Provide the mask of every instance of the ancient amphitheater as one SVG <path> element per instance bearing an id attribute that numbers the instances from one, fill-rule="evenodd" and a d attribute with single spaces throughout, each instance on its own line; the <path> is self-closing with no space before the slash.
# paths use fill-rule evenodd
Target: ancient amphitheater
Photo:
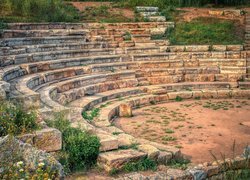
<path id="1" fill-rule="evenodd" d="M 56 112 L 63 111 L 67 113 L 72 125 L 93 132 L 100 138 L 101 146 L 98 162 L 108 171 L 121 167 L 124 163 L 137 160 L 148 155 L 156 159 L 160 163 L 164 163 L 168 160 L 182 157 L 178 148 L 149 141 L 132 136 L 113 126 L 114 118 L 120 116 L 130 116 L 134 109 L 153 104 L 166 103 L 172 103 L 178 96 L 184 100 L 198 98 L 205 99 L 246 98 L 250 98 L 249 64 L 250 52 L 250 25 L 247 24 L 246 45 L 230 45 L 170 46 L 167 40 L 152 40 L 151 35 L 163 33 L 169 28 L 174 28 L 174 22 L 142 22 L 138 23 L 85 23 L 17 23 L 9 24 L 9 29 L 3 30 L 0 42 L 0 74 L 1 78 L 0 87 L 2 96 L 20 101 L 27 107 L 37 107 L 41 115 L 45 118 Z M 205 171 L 208 178 L 219 172 L 219 167 L 209 166 L 192 170 L 193 174 L 200 171 Z M 82 113 L 96 108 L 100 109 L 99 115 L 91 122 L 83 119 Z M 187 171 L 179 170 L 179 173 L 158 174 L 159 177 L 169 176 L 187 178 L 191 176 Z M 139 144 L 138 150 L 132 148 L 120 149 L 121 145 L 129 147 L 134 143 Z M 250 18 L 248 14 L 246 22 L 250 24 Z M 243 160 L 239 157 L 238 162 Z M 128 33 L 131 37 L 127 38 Z"/>

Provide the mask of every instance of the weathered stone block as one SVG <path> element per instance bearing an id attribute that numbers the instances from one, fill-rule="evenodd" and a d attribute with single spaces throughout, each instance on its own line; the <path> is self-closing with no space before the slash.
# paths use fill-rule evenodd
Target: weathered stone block
<path id="1" fill-rule="evenodd" d="M 39 149 L 43 150 L 47 152 L 52 152 L 60 150 L 62 147 L 62 135 L 60 131 L 56 129 L 52 128 L 47 128 L 35 132 L 34 143 L 35 146 Z"/>
<path id="2" fill-rule="evenodd" d="M 132 111 L 132 107 L 128 104 L 121 104 L 119 107 L 119 116 L 122 117 L 132 117 L 133 116 Z"/>
<path id="3" fill-rule="evenodd" d="M 158 149 L 151 145 L 145 144 L 140 145 L 138 146 L 138 150 L 142 151 L 143 152 L 147 153 L 148 157 L 149 158 L 155 160 L 157 160 L 160 153 L 160 151 Z"/>

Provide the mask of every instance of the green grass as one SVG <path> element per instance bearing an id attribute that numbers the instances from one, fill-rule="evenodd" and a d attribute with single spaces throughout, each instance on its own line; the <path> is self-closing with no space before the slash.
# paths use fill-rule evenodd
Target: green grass
<path id="1" fill-rule="evenodd" d="M 85 120 L 89 122 L 92 122 L 96 116 L 97 117 L 99 115 L 100 109 L 99 108 L 95 108 L 93 109 L 89 112 L 89 113 L 85 111 L 81 113 L 83 114 L 82 115 Z"/>
<path id="2" fill-rule="evenodd" d="M 123 171 L 128 172 L 142 171 L 151 170 L 155 171 L 157 168 L 157 163 L 154 161 L 148 158 L 146 158 L 139 161 L 135 162 L 130 162 L 124 165 L 122 169 Z"/>
<path id="3" fill-rule="evenodd" d="M 62 0 L 27 0 L 1 0 L 0 3 L 0 21 L 9 22 L 75 22 L 79 20 L 79 15 L 75 8 L 69 4 L 65 4 Z"/>
<path id="4" fill-rule="evenodd" d="M 176 169 L 180 169 L 184 170 L 187 169 L 188 165 L 190 162 L 189 160 L 184 159 L 180 159 L 178 160 L 171 160 L 167 165 L 171 167 L 172 168 Z"/>
<path id="5" fill-rule="evenodd" d="M 194 44 L 198 45 L 207 44 L 242 44 L 243 42 L 243 37 L 239 36 L 236 32 L 237 27 L 233 21 L 226 20 L 222 20 L 215 18 L 198 18 L 196 19 L 195 19 L 190 22 L 178 22 L 175 27 L 170 34 L 170 40 L 171 44 L 176 45 L 190 45 Z"/>

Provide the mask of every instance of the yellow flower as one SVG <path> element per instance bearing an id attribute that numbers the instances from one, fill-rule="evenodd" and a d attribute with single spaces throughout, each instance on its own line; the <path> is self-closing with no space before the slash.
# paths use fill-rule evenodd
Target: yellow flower
<path id="1" fill-rule="evenodd" d="M 39 167 L 43 167 L 45 164 L 42 162 L 38 164 Z"/>
<path id="2" fill-rule="evenodd" d="M 17 161 L 17 166 L 22 166 L 23 165 L 23 161 L 19 161 L 18 163 Z"/>

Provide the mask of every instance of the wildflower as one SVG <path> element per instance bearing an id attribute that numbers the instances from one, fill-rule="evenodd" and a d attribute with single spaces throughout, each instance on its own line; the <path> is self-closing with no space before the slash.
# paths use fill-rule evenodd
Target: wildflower
<path id="1" fill-rule="evenodd" d="M 41 161 L 38 165 L 39 167 L 43 167 L 45 164 L 42 162 Z"/>
<path id="2" fill-rule="evenodd" d="M 19 161 L 18 163 L 17 161 L 17 166 L 19 166 L 19 167 L 23 165 L 23 161 Z"/>
<path id="3" fill-rule="evenodd" d="M 21 168 L 19 171 L 20 172 L 24 172 L 24 169 Z"/>

